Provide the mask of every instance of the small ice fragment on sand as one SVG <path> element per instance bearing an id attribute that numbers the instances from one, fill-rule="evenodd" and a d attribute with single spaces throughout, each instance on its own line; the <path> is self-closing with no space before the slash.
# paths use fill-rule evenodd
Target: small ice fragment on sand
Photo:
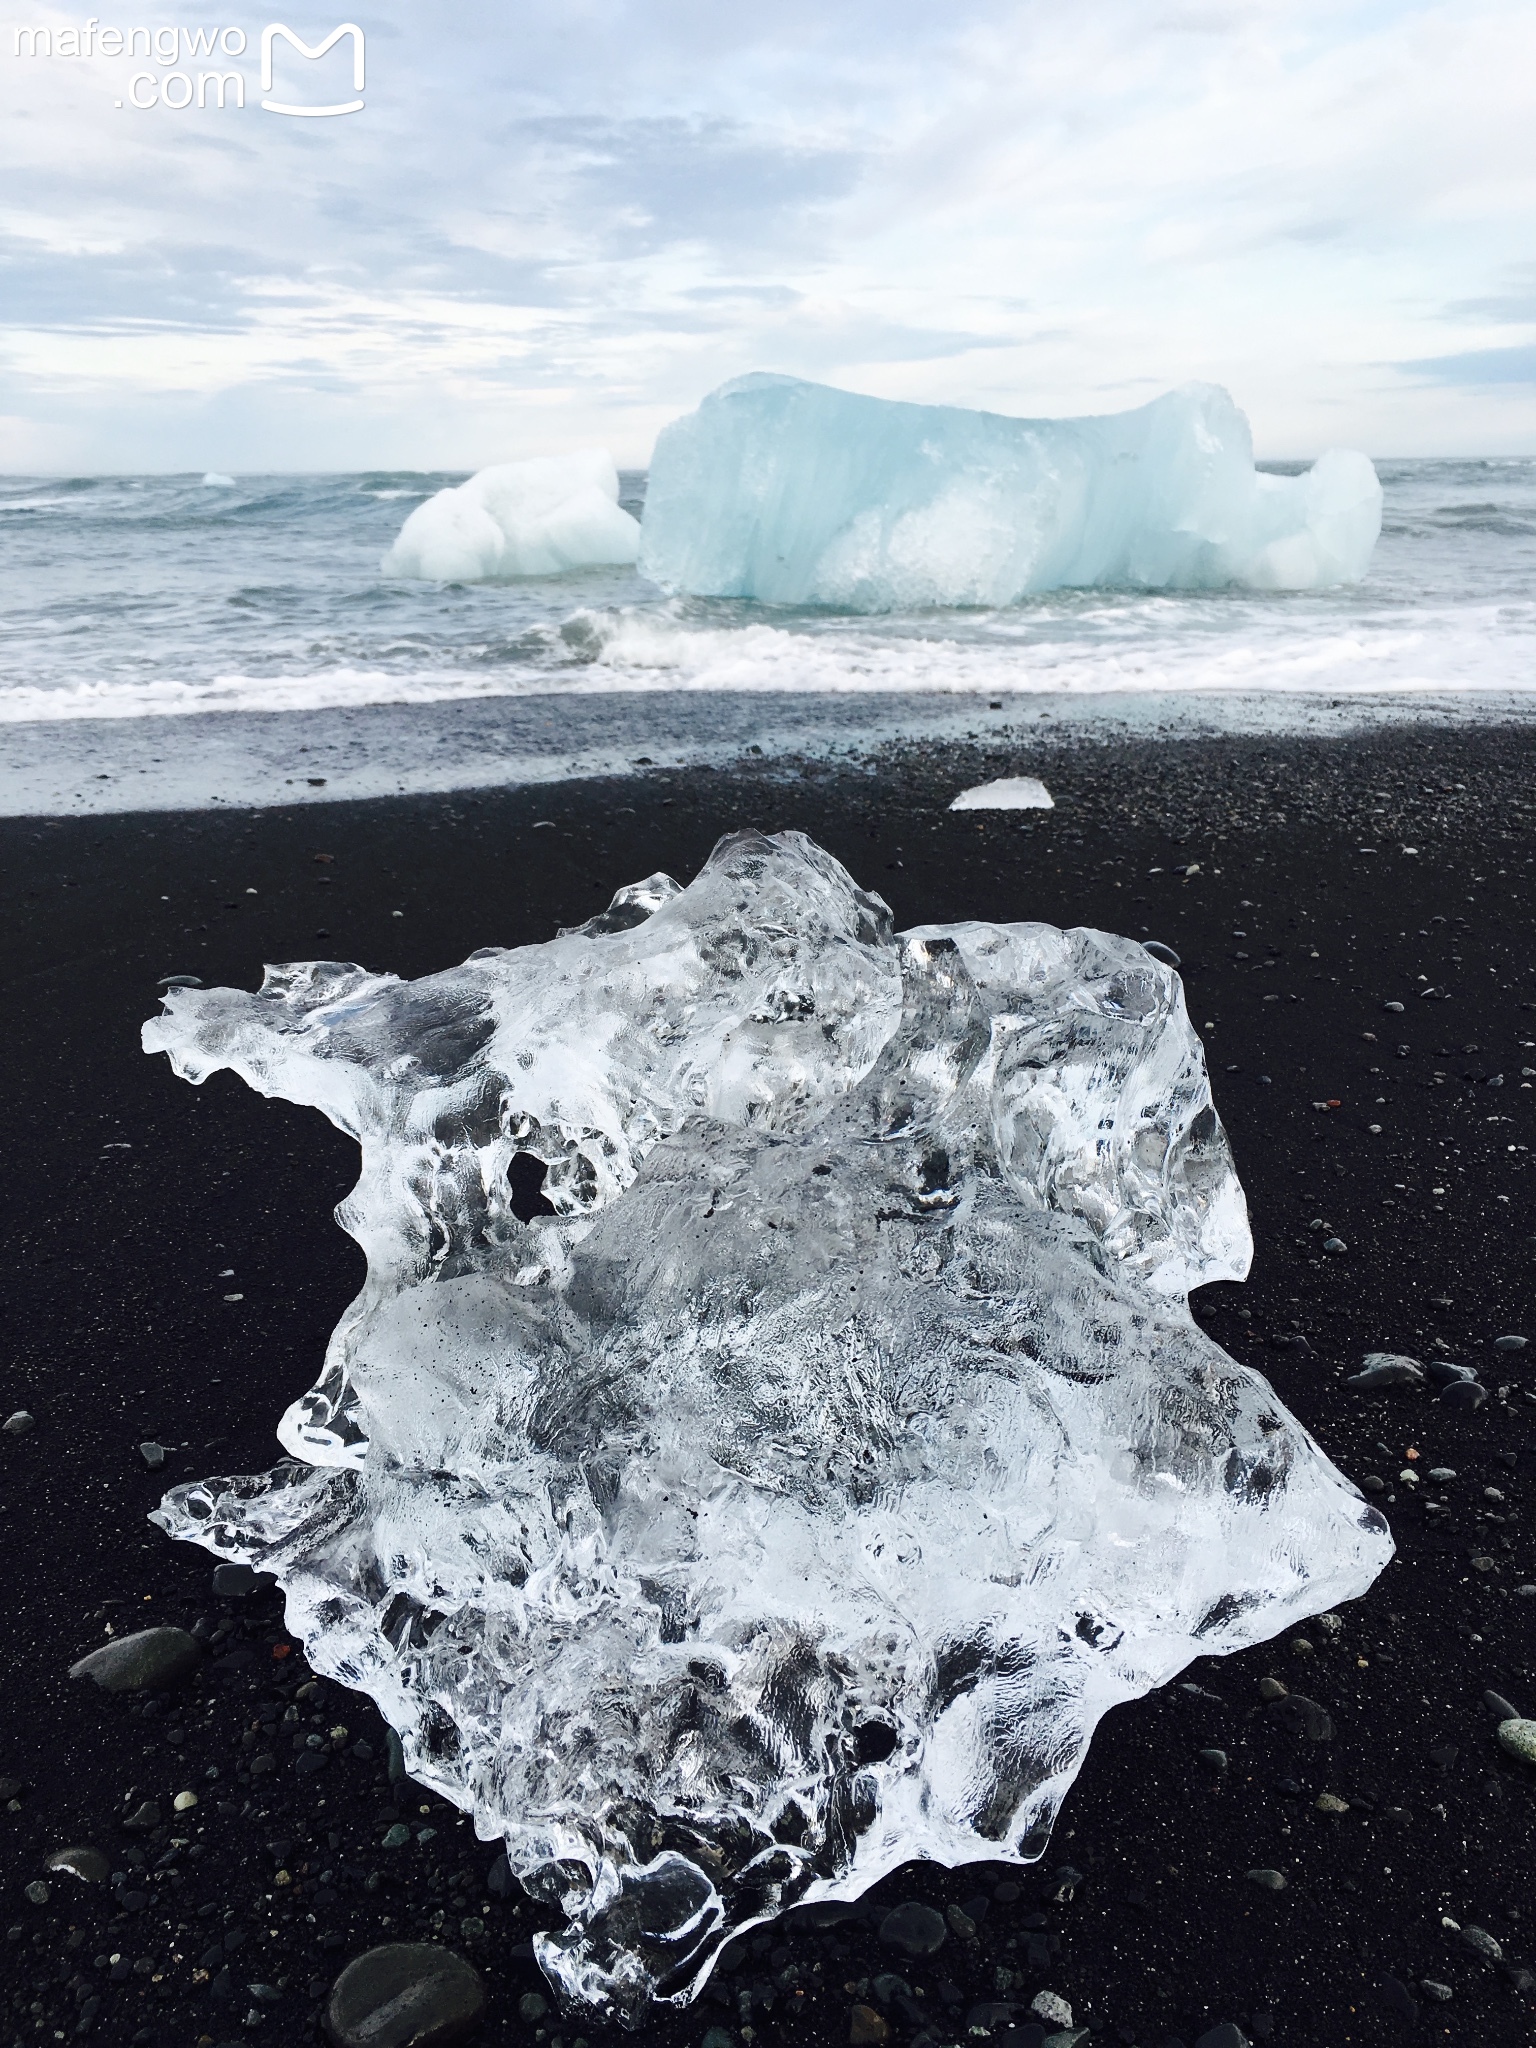
<path id="1" fill-rule="evenodd" d="M 585 449 L 565 455 L 498 465 L 480 471 L 463 485 L 441 490 L 411 513 L 381 564 L 384 575 L 454 582 L 496 581 L 529 576 L 549 576 L 588 566 L 633 564 L 639 550 L 640 526 L 619 504 L 619 475 L 605 449 Z"/>
<path id="2" fill-rule="evenodd" d="M 1046 786 L 1035 777 L 1020 776 L 1002 778 L 966 789 L 954 798 L 949 808 L 953 811 L 986 810 L 1054 809 L 1054 801 Z"/>

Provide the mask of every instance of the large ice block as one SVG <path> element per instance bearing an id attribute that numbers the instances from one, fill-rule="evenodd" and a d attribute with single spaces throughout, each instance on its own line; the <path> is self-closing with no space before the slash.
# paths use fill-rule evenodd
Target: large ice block
<path id="1" fill-rule="evenodd" d="M 441 490 L 411 512 L 380 566 L 385 575 L 456 582 L 487 581 L 549 576 L 580 568 L 634 563 L 639 547 L 639 523 L 620 506 L 618 473 L 606 448 L 486 467 L 461 485 Z"/>
<path id="2" fill-rule="evenodd" d="M 321 1379 L 280 1425 L 291 1458 L 266 1475 L 207 1479 L 173 1489 L 155 1517 L 171 1534 L 277 1574 L 313 1665 L 378 1702 L 418 1779 L 460 1806 L 566 1923 L 537 1947 L 562 1995 L 637 2020 L 652 2001 L 692 1998 L 729 1934 L 803 1900 L 850 1898 L 909 1857 L 1024 1861 L 1039 1856 L 1099 1717 L 1203 1656 L 1252 1644 L 1363 1591 L 1391 1554 L 1386 1526 L 1255 1374 L 1195 1326 L 1187 1290 L 1248 1270 L 1248 1216 L 1176 974 L 1132 941 L 1096 931 L 974 922 L 895 933 L 888 907 L 800 834 L 728 837 L 689 887 L 652 875 L 583 927 L 411 982 L 337 962 L 270 968 L 260 991 L 171 989 L 143 1038 L 194 1083 L 227 1068 L 261 1091 L 318 1107 L 362 1145 L 362 1175 L 337 1217 L 368 1253 L 367 1283 L 334 1333 Z"/>
<path id="3" fill-rule="evenodd" d="M 1028 420 L 977 411 L 885 401 L 781 376 L 754 374 L 721 387 L 658 437 L 648 482 L 640 560 L 643 572 L 671 592 L 871 612 L 925 606 L 998 606 L 1061 587 L 1302 590 L 1355 581 L 1365 574 L 1380 528 L 1382 490 L 1365 455 L 1334 449 L 1294 479 L 1255 471 L 1249 423 L 1223 389 L 1191 385 L 1130 412 L 1078 419 Z"/>

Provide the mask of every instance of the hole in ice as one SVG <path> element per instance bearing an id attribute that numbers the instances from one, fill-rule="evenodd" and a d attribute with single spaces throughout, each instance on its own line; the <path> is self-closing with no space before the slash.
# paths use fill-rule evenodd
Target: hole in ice
<path id="1" fill-rule="evenodd" d="M 863 1724 L 854 1731 L 854 1754 L 859 1765 L 872 1765 L 883 1761 L 889 1757 L 897 1746 L 898 1736 L 894 1727 L 885 1722 L 871 1721 Z"/>
<path id="2" fill-rule="evenodd" d="M 545 1162 L 526 1152 L 517 1152 L 510 1163 L 507 1174 L 513 1215 L 525 1224 L 537 1217 L 556 1215 L 555 1207 L 542 1191 L 548 1169 Z"/>

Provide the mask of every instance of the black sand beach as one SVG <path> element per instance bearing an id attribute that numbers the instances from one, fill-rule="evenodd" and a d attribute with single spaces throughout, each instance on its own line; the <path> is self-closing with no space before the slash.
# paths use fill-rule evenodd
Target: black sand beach
<path id="1" fill-rule="evenodd" d="M 226 1076 L 193 1091 L 137 1046 L 163 973 L 255 985 L 264 961 L 331 956 L 417 976 L 482 946 L 544 939 L 658 866 L 686 879 L 720 833 L 745 825 L 807 830 L 910 923 L 974 916 L 1095 924 L 1176 947 L 1254 1218 L 1253 1279 L 1197 1295 L 1196 1315 L 1237 1357 L 1255 1365 L 1392 1522 L 1399 1555 L 1341 1626 L 1216 1662 L 1104 1723 L 1045 1860 L 1031 1869 L 909 1867 L 835 1927 L 783 1923 L 736 1945 L 697 2006 L 646 2027 L 656 2043 L 783 2043 L 1040 2041 L 1029 2003 L 1050 1989 L 1104 2042 L 1266 2042 L 1523 2044 L 1536 2026 L 1536 1777 L 1499 1748 L 1485 1690 L 1536 1713 L 1536 1545 L 1536 1349 L 1495 1349 L 1501 1335 L 1535 1335 L 1536 960 L 1531 921 L 1536 733 L 1513 727 L 1317 740 L 912 747 L 837 770 L 807 762 L 335 807 L 0 823 L 6 1015 L 0 1407 L 36 1416 L 31 1432 L 0 1437 L 5 1673 L 0 1729 L 0 2044 L 77 2040 L 169 2048 L 314 2039 L 326 1991 L 347 1959 L 384 1940 L 439 1939 L 472 1959 L 491 1990 L 485 2040 L 595 2046 L 602 2030 L 553 2011 L 527 1948 L 542 1911 L 489 1887 L 494 1856 L 449 1809 L 388 1776 L 383 1726 L 367 1701 L 310 1677 L 272 1598 L 216 1599 L 206 1554 L 167 1542 L 143 1520 L 168 1482 L 271 1465 L 277 1414 L 312 1381 L 327 1335 L 361 1279 L 361 1256 L 329 1218 L 355 1173 L 353 1146 L 314 1114 L 260 1099 Z M 114 1630 L 199 1622 L 211 1652 L 193 1683 L 151 1708 L 67 1679 L 68 1665 Z M 1342 1382 L 1371 1349 L 1475 1365 L 1491 1397 L 1475 1411 L 1418 1390 L 1357 1393 Z M 959 787 L 1019 770 L 1044 775 L 1059 803 L 1052 815 L 947 815 Z M 943 1947 L 917 1958 L 880 1941 L 883 1914 L 907 1898 L 953 1909 Z M 27 1899 L 51 1849 L 86 1842 L 104 1850 L 117 1886 L 49 1876 L 46 1902 Z M 1294 1734 L 1259 1691 L 1270 1676 L 1328 1710 L 1330 1741 Z M 385 1831 L 406 1819 L 433 1837 L 385 1850 Z M 161 1473 L 137 1449 L 151 1439 L 170 1448 Z"/>

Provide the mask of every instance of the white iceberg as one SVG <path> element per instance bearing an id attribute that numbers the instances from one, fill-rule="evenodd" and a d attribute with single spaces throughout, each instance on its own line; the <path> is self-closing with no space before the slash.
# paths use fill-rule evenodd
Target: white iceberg
<path id="1" fill-rule="evenodd" d="M 380 565 L 385 575 L 451 582 L 474 582 L 550 576 L 585 567 L 630 565 L 638 558 L 640 524 L 620 506 L 618 473 L 607 449 L 591 448 L 567 454 L 487 467 L 461 485 L 443 489 L 412 511 Z"/>
<path id="2" fill-rule="evenodd" d="M 264 1093 L 317 1106 L 362 1145 L 362 1175 L 337 1217 L 367 1251 L 367 1282 L 334 1333 L 322 1378 L 281 1424 L 291 1459 L 265 1475 L 208 1479 L 173 1489 L 154 1518 L 173 1535 L 277 1574 L 314 1667 L 377 1700 L 416 1777 L 462 1808 L 567 1924 L 536 1947 L 563 1995 L 630 2019 L 695 1996 L 728 1936 L 799 1901 L 849 1899 L 909 1858 L 1028 1861 L 1040 1855 L 1099 1718 L 1203 1656 L 1251 1645 L 1364 1591 L 1392 1554 L 1387 1527 L 1272 1393 L 1192 1321 L 1188 1289 L 1247 1273 L 1248 1215 L 1176 974 L 1133 941 L 1096 931 L 969 922 L 896 934 L 888 907 L 800 834 L 726 838 L 690 887 L 652 875 L 583 927 L 411 982 L 337 962 L 269 968 L 261 991 L 171 988 L 142 1037 L 194 1083 L 227 1068 Z"/>
<path id="3" fill-rule="evenodd" d="M 1303 590 L 1356 581 L 1365 574 L 1380 529 L 1382 489 L 1365 455 L 1334 449 L 1294 479 L 1256 472 L 1248 422 L 1223 389 L 1194 384 L 1127 413 L 1077 419 L 1029 420 L 956 408 L 891 402 L 780 376 L 755 374 L 721 387 L 658 437 L 648 483 L 639 566 L 668 592 L 870 612 L 922 606 L 999 606 L 1062 587 Z"/>

